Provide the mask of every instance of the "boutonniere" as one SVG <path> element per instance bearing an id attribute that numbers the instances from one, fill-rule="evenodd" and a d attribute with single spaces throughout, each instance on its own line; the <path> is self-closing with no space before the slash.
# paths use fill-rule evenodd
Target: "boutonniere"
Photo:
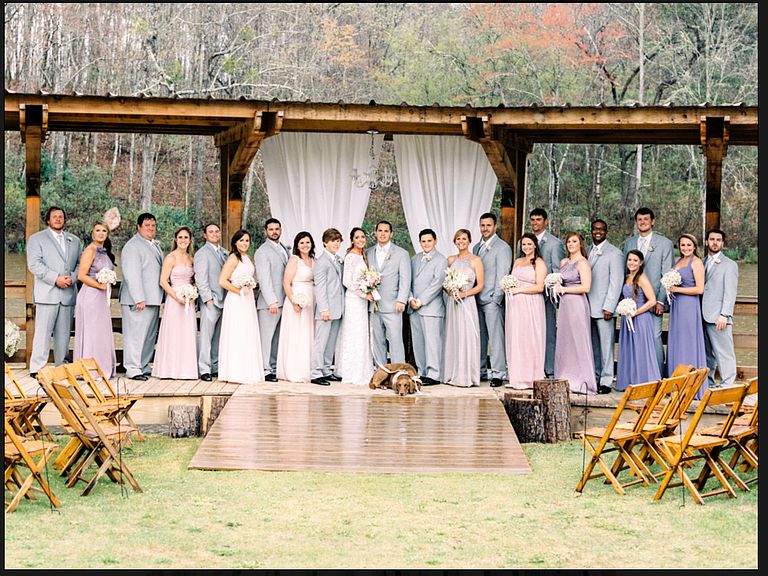
<path id="1" fill-rule="evenodd" d="M 426 262 L 430 262 L 432 259 L 432 254 L 430 253 L 426 253 L 428 254 L 424 254 L 423 259 Z"/>
<path id="2" fill-rule="evenodd" d="M 343 264 L 343 260 L 338 256 L 334 256 L 334 259 L 336 263 L 340 265 Z"/>
<path id="3" fill-rule="evenodd" d="M 650 244 L 649 245 L 647 248 L 647 252 L 653 252 L 654 250 L 654 246 Z"/>
<path id="4" fill-rule="evenodd" d="M 547 238 L 546 236 L 547 235 L 543 236 L 539 242 L 538 242 L 540 245 L 546 242 Z"/>
<path id="5" fill-rule="evenodd" d="M 389 253 L 388 252 L 385 258 L 385 261 L 389 261 L 391 258 L 391 254 Z"/>

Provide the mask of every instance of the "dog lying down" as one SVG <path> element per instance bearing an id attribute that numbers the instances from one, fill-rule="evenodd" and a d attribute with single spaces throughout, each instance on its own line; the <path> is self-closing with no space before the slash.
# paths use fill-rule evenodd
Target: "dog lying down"
<path id="1" fill-rule="evenodd" d="M 397 394 L 401 396 L 409 394 L 420 393 L 422 383 L 417 371 L 412 365 L 405 363 L 392 363 L 378 366 L 371 378 L 369 385 L 370 389 L 385 388 L 390 388 Z"/>

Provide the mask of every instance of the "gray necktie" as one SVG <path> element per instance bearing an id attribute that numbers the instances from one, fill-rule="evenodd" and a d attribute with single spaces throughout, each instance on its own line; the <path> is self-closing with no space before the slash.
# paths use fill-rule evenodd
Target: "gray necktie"
<path id="1" fill-rule="evenodd" d="M 62 253 L 66 255 L 66 248 L 65 241 L 63 233 L 58 235 L 57 236 L 57 240 Z"/>
<path id="2" fill-rule="evenodd" d="M 593 245 L 590 252 L 588 259 L 590 266 L 594 266 L 595 260 L 596 262 L 598 252 L 597 247 Z"/>
<path id="3" fill-rule="evenodd" d="M 638 241 L 638 248 L 645 257 L 647 250 L 648 239 L 644 237 L 640 237 Z"/>

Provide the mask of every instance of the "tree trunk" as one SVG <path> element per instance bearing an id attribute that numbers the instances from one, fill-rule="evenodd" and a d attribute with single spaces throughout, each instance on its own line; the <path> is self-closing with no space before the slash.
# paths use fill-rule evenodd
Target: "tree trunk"
<path id="1" fill-rule="evenodd" d="M 533 398 L 541 401 L 543 406 L 545 435 L 547 443 L 556 443 L 560 441 L 566 441 L 571 439 L 571 419 L 570 388 L 567 380 L 557 379 L 553 380 L 545 379 L 543 380 L 535 380 L 533 384 Z"/>
<path id="2" fill-rule="evenodd" d="M 201 400 L 202 411 L 201 424 L 202 422 L 201 435 L 206 435 L 230 398 L 229 396 L 203 396 Z"/>
<path id="3" fill-rule="evenodd" d="M 203 137 L 197 137 L 195 145 L 195 157 L 196 161 L 194 185 L 195 201 L 194 212 L 195 210 L 195 221 L 197 229 L 201 228 L 203 224 L 202 220 L 203 192 L 204 160 L 204 144 Z"/>
<path id="4" fill-rule="evenodd" d="M 199 406 L 193 405 L 172 405 L 168 407 L 169 427 L 169 435 L 173 438 L 200 436 L 201 424 L 201 410 Z"/>
<path id="5" fill-rule="evenodd" d="M 155 169 L 155 138 L 154 134 L 143 134 L 141 182 L 139 207 L 142 211 L 150 211 L 152 202 L 152 187 Z"/>
<path id="6" fill-rule="evenodd" d="M 541 443 L 546 442 L 546 436 L 544 420 L 544 410 L 541 400 L 516 396 L 515 393 L 507 391 L 504 395 L 503 401 L 507 414 L 514 429 L 519 442 L 524 443 L 536 442 Z"/>

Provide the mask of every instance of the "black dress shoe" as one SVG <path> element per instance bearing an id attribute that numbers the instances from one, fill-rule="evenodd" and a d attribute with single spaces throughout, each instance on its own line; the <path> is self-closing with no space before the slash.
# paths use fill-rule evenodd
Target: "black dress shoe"
<path id="1" fill-rule="evenodd" d="M 31 372 L 30 375 L 33 379 L 36 379 L 37 375 L 37 372 Z"/>
<path id="2" fill-rule="evenodd" d="M 431 385 L 437 385 L 441 383 L 439 381 L 426 376 L 422 376 L 424 377 L 421 377 L 421 381 L 422 385 L 430 386 Z"/>
<path id="3" fill-rule="evenodd" d="M 499 387 L 503 385 L 503 380 L 499 378 L 493 378 L 491 381 L 490 386 L 493 387 Z"/>
<path id="4" fill-rule="evenodd" d="M 212 371 L 211 376 L 214 378 L 218 377 L 218 372 L 213 372 Z"/>
<path id="5" fill-rule="evenodd" d="M 330 374 L 332 375 L 323 376 L 322 378 L 328 381 L 333 382 L 341 382 L 342 378 L 334 374 Z"/>
<path id="6" fill-rule="evenodd" d="M 144 374 L 137 374 L 137 375 L 129 377 L 132 380 L 142 381 L 146 381 L 148 380 L 148 376 Z"/>
<path id="7" fill-rule="evenodd" d="M 312 380 L 311 378 L 311 383 L 324 386 L 329 386 L 330 384 L 331 383 L 323 378 L 313 378 Z"/>
<path id="8" fill-rule="evenodd" d="M 200 380 L 202 380 L 208 382 L 212 381 L 212 377 L 211 374 L 205 373 L 200 376 Z"/>
<path id="9" fill-rule="evenodd" d="M 277 382 L 278 380 L 275 374 L 270 373 L 265 376 L 265 381 L 272 382 Z"/>
<path id="10" fill-rule="evenodd" d="M 598 385 L 598 394 L 608 394 L 612 392 L 612 388 L 608 386 L 600 385 Z"/>

